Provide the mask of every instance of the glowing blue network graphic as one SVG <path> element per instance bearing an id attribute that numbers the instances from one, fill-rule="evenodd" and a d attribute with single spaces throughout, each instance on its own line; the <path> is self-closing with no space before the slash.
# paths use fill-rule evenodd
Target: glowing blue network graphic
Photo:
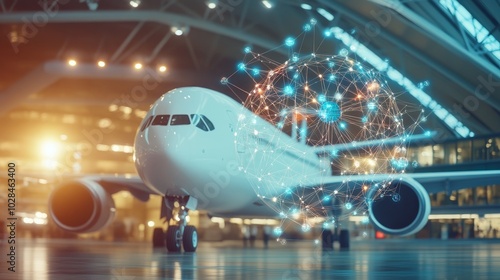
<path id="1" fill-rule="evenodd" d="M 422 109 L 400 98 L 405 92 L 395 92 L 390 89 L 384 74 L 351 57 L 346 49 L 341 49 L 338 54 L 301 53 L 301 49 L 295 49 L 299 42 L 313 44 L 311 40 L 305 38 L 314 31 L 316 22 L 312 20 L 303 27 L 301 36 L 285 38 L 281 47 L 287 49 L 289 56 L 281 61 L 271 58 L 272 52 L 256 53 L 249 46 L 244 49 L 245 57 L 233 74 L 221 79 L 221 83 L 236 93 L 243 91 L 246 96 L 245 107 L 257 116 L 251 117 L 241 113 L 235 135 L 235 147 L 240 155 L 240 168 L 245 172 L 258 196 L 283 219 L 283 225 L 290 221 L 299 224 L 302 231 L 306 232 L 316 225 L 327 227 L 336 222 L 333 217 L 364 214 L 366 210 L 365 194 L 369 188 L 389 186 L 391 181 L 406 170 L 409 165 L 407 158 L 407 139 L 419 125 L 423 113 Z M 346 181 L 333 189 L 316 183 L 317 178 L 340 175 Z M 386 180 L 378 180 L 371 184 L 361 185 L 350 182 L 361 174 L 366 177 L 380 173 L 389 175 Z M 232 81 L 244 77 L 253 80 L 253 87 L 245 89 Z M 384 139 L 397 139 L 389 146 L 384 144 Z M 388 187 L 384 192 L 396 192 Z M 329 34 L 323 34 L 323 38 L 329 38 Z"/>

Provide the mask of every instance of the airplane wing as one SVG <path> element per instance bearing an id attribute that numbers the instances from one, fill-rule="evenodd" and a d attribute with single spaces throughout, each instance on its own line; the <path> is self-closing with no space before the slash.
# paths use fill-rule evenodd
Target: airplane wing
<path id="1" fill-rule="evenodd" d="M 443 172 L 412 173 L 400 174 L 377 174 L 361 175 L 327 176 L 318 177 L 299 185 L 305 188 L 317 188 L 322 186 L 328 189 L 335 189 L 345 185 L 357 185 L 361 186 L 365 184 L 369 185 L 391 180 L 397 180 L 401 179 L 412 178 L 423 186 L 428 193 L 435 193 L 444 191 L 448 192 L 466 188 L 496 184 L 500 184 L 500 170 L 489 170 L 485 171 L 465 171 Z"/>
<path id="2" fill-rule="evenodd" d="M 92 175 L 88 176 L 83 176 L 82 179 L 94 181 L 103 187 L 109 194 L 113 194 L 117 192 L 125 190 L 130 192 L 134 197 L 144 202 L 149 201 L 149 195 L 156 193 L 149 192 L 146 186 L 139 176 L 130 176 L 108 175 Z"/>
<path id="3" fill-rule="evenodd" d="M 74 181 L 91 181 L 97 183 L 105 189 L 107 193 L 112 194 L 122 191 L 128 191 L 136 198 L 144 202 L 149 201 L 149 195 L 154 193 L 147 190 L 149 190 L 139 176 L 135 175 L 74 175 L 62 176 L 54 178 L 48 178 L 45 176 L 38 174 L 31 174 L 28 176 L 16 177 L 19 181 L 23 182 L 22 186 L 27 186 L 31 184 L 37 184 L 35 183 L 46 185 L 56 186 L 63 183 Z M 1 174 L 0 178 L 6 177 Z"/>
<path id="4" fill-rule="evenodd" d="M 354 150 L 377 146 L 387 146 L 404 143 L 408 143 L 412 141 L 428 140 L 435 136 L 437 133 L 433 131 L 429 131 L 423 134 L 410 135 L 406 135 L 398 137 L 389 138 L 377 139 L 362 141 L 355 141 L 347 143 L 342 143 L 330 145 L 320 146 L 316 146 L 312 147 L 316 154 L 327 153 L 327 154 L 340 152 L 343 151 Z"/>

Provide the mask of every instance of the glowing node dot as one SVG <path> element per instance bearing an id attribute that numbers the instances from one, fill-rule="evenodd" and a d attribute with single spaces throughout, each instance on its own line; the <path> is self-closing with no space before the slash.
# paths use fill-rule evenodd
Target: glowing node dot
<path id="1" fill-rule="evenodd" d="M 303 30 L 306 32 L 307 32 L 311 31 L 312 27 L 310 24 L 306 24 L 303 26 Z"/>
<path id="2" fill-rule="evenodd" d="M 346 203 L 345 204 L 345 208 L 348 210 L 352 209 L 353 206 L 352 203 L 348 202 Z"/>
<path id="3" fill-rule="evenodd" d="M 318 114 L 320 118 L 323 122 L 329 123 L 337 121 L 340 117 L 341 116 L 341 112 L 339 107 L 337 103 L 328 101 L 327 101 L 322 104 L 318 113 Z"/>
<path id="4" fill-rule="evenodd" d="M 249 46 L 245 46 L 247 47 L 244 47 L 244 53 L 248 53 L 247 54 L 251 52 L 252 50 L 253 49 Z"/>
<path id="5" fill-rule="evenodd" d="M 311 226 L 309 224 L 305 223 L 303 224 L 302 224 L 301 228 L 303 232 L 308 232 L 311 228 Z"/>
<path id="6" fill-rule="evenodd" d="M 317 100 L 319 103 L 323 103 L 326 102 L 326 95 L 322 94 L 321 94 L 317 96 Z"/>
<path id="7" fill-rule="evenodd" d="M 295 38 L 291 37 L 287 37 L 285 40 L 285 45 L 289 47 L 291 47 L 295 45 Z"/>
<path id="8" fill-rule="evenodd" d="M 242 62 L 240 63 L 238 63 L 237 68 L 238 70 L 243 71 L 244 71 L 246 67 L 244 63 Z"/>
<path id="9" fill-rule="evenodd" d="M 367 107 L 369 110 L 375 110 L 377 107 L 376 103 L 372 101 L 370 102 L 368 102 Z"/>
<path id="10" fill-rule="evenodd" d="M 252 69 L 252 75 L 255 76 L 259 76 L 260 72 L 260 69 L 255 67 L 255 68 Z"/>
<path id="11" fill-rule="evenodd" d="M 223 77 L 222 79 L 221 77 L 220 83 L 224 85 L 227 85 L 228 83 L 228 78 L 227 77 Z"/>
<path id="12" fill-rule="evenodd" d="M 346 57 L 347 57 L 349 53 L 347 49 L 343 48 L 339 51 L 339 55 Z"/>
<path id="13" fill-rule="evenodd" d="M 290 85 L 286 85 L 283 89 L 283 94 L 289 96 L 291 96 L 295 94 L 295 89 Z"/>

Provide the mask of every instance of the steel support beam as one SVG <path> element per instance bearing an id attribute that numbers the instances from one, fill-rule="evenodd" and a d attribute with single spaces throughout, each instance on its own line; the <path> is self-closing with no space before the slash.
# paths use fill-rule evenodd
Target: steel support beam
<path id="1" fill-rule="evenodd" d="M 471 93 L 475 93 L 475 87 L 465 82 L 447 69 L 441 65 L 437 63 L 408 44 L 404 43 L 400 39 L 381 28 L 380 31 L 380 36 L 401 49 L 403 49 L 412 55 L 442 74 L 456 84 Z M 322 4 L 342 13 L 342 14 L 360 24 L 366 24 L 366 19 L 334 1 L 323 0 L 319 0 Z M 466 125 L 471 128 L 476 132 L 483 133 L 488 133 L 488 129 L 482 125 L 480 126 L 475 122 L 468 121 Z M 493 108 L 500 111 L 500 104 L 494 104 L 495 102 L 490 102 Z M 472 61 L 477 63 L 470 54 L 468 56 Z M 467 53 L 467 51 L 460 48 L 463 52 Z M 486 66 L 483 64 L 479 64 L 477 65 Z M 371 0 L 377 2 L 377 1 Z"/>
<path id="2" fill-rule="evenodd" d="M 155 22 L 169 26 L 174 25 L 186 25 L 198 29 L 203 30 L 239 40 L 243 42 L 252 44 L 267 49 L 273 49 L 280 44 L 276 41 L 267 40 L 241 31 L 240 29 L 227 27 L 213 22 L 208 22 L 200 18 L 195 18 L 168 12 L 154 11 L 59 11 L 58 13 L 50 14 L 49 23 L 68 22 L 143 22 L 141 21 Z M 33 12 L 22 12 L 16 13 L 1 14 L 0 18 L 0 23 L 24 23 L 26 19 L 31 19 L 35 13 Z"/>
<path id="3" fill-rule="evenodd" d="M 159 83 L 168 80 L 174 79 L 171 74 L 160 74 L 150 68 L 146 68 L 138 71 L 128 66 L 114 65 L 109 65 L 104 68 L 100 68 L 94 64 L 79 64 L 73 68 L 66 63 L 59 61 L 50 61 L 43 64 L 16 82 L 7 89 L 0 93 L 0 116 L 24 101 L 31 95 L 45 88 L 62 78 L 81 78 L 104 79 L 122 79 L 143 81 L 143 83 Z"/>

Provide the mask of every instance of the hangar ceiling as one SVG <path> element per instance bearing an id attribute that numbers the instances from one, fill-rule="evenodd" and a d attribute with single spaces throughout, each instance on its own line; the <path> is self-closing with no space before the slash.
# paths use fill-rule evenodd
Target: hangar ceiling
<path id="1" fill-rule="evenodd" d="M 38 139 L 59 137 L 68 143 L 69 151 L 77 150 L 86 145 L 98 151 L 91 156 L 98 162 L 86 170 L 123 171 L 120 162 L 132 163 L 130 150 L 136 129 L 150 104 L 163 93 L 175 87 L 192 85 L 212 88 L 231 95 L 219 82 L 222 77 L 233 72 L 244 54 L 242 48 L 251 44 L 257 52 L 273 49 L 282 44 L 285 37 L 299 33 L 304 23 L 314 17 L 321 28 L 338 27 L 386 61 L 416 85 L 424 85 L 421 89 L 445 109 L 446 115 L 430 114 L 428 126 L 451 138 L 500 132 L 500 27 L 500 0 L 462 1 L 443 0 L 439 1 L 343 0 L 312 0 L 308 1 L 182 0 L 157 1 L 53 0 L 32 1 L 0 0 L 0 29 L 3 35 L 0 44 L 2 52 L 0 84 L 0 116 L 3 125 L 0 152 L 4 157 L 29 157 Z M 318 52 L 335 54 L 345 47 L 339 39 L 331 38 Z M 284 61 L 286 49 L 278 48 L 269 55 Z M 147 95 L 138 95 L 138 88 L 146 89 Z M 142 70 L 133 68 L 136 63 L 142 63 Z M 96 64 L 101 60 L 106 63 L 103 68 Z M 134 172 L 131 164 L 124 172 Z M 166 72 L 159 71 L 160 66 L 166 66 Z M 67 65 L 72 58 L 76 66 Z M 461 133 L 454 129 L 462 125 Z"/>

